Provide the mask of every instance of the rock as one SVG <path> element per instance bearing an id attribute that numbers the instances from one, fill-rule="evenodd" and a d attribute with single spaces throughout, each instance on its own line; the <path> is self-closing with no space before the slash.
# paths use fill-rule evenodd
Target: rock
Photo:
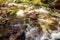
<path id="1" fill-rule="evenodd" d="M 58 0 L 55 2 L 51 2 L 50 4 L 50 8 L 53 8 L 60 9 L 60 1 Z"/>

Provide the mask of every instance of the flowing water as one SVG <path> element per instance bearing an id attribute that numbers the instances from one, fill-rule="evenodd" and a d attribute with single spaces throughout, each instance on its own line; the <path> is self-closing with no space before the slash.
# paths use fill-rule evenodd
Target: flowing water
<path id="1" fill-rule="evenodd" d="M 18 22 L 22 22 L 17 20 L 17 21 L 16 25 L 15 22 L 13 22 L 10 24 L 12 28 L 18 28 L 22 27 L 22 29 L 24 29 L 24 25 L 26 25 L 27 26 L 24 31 L 25 31 L 25 34 L 26 40 L 53 40 L 60 39 L 60 24 L 59 23 L 60 19 L 59 18 L 55 18 L 55 16 L 52 20 L 52 17 L 49 16 L 50 11 L 49 11 L 45 9 L 47 8 L 43 7 L 38 6 L 40 7 L 38 8 L 35 7 L 37 6 L 30 4 L 31 5 L 23 3 L 19 4 L 13 3 L 9 3 L 8 6 L 11 6 L 12 5 L 20 7 L 21 9 L 17 9 L 20 10 L 16 12 L 16 16 L 17 18 L 22 17 L 22 19 L 24 19 L 24 21 L 22 24 Z M 57 28 L 54 30 L 52 30 L 48 27 L 51 27 L 48 25 L 54 23 L 54 21 L 52 21 L 57 19 L 58 20 L 58 24 L 59 25 L 53 26 Z M 19 32 L 16 34 L 19 35 L 21 33 Z M 24 9 L 21 8 L 22 6 Z M 14 1 L 15 3 L 15 0 Z M 38 16 L 37 17 L 37 15 L 38 15 Z M 21 19 L 20 18 L 20 20 L 21 20 Z M 41 28 L 42 28 L 42 29 L 41 30 Z M 23 20 L 22 20 L 22 21 L 23 21 Z"/>
<path id="2" fill-rule="evenodd" d="M 60 28 L 58 24 L 57 26 L 57 30 L 53 30 L 53 31 L 49 29 L 47 30 L 46 30 L 44 25 L 42 25 L 43 30 L 43 34 L 38 34 L 37 30 L 38 32 L 38 27 L 32 27 L 31 25 L 33 21 L 31 23 L 31 18 L 29 21 L 28 19 L 29 23 L 27 25 L 26 31 L 27 29 L 26 33 L 26 37 L 27 39 L 25 40 L 53 40 L 60 39 Z M 42 8 L 39 9 L 35 9 L 31 11 L 33 12 L 36 11 L 42 13 L 42 12 L 46 13 L 50 13 Z M 18 11 L 17 15 L 20 15 L 18 16 L 22 15 L 23 17 L 24 13 L 24 12 L 30 12 L 31 10 L 30 11 L 28 10 L 25 11 L 21 10 L 19 11 Z M 47 21 L 49 24 L 49 21 L 47 20 L 41 20 L 41 19 L 38 21 Z M 20 14 L 21 12 L 22 14 Z M 32 14 L 31 12 L 30 14 Z M 20 12 L 20 13 L 19 14 L 19 12 Z M 44 27 L 43 28 L 43 26 L 44 26 Z M 23 13 L 22 13 L 22 12 L 23 12 Z"/>

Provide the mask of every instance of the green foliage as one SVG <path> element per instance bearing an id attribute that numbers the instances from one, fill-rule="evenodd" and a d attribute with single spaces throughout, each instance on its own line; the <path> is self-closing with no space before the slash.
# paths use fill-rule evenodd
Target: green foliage
<path id="1" fill-rule="evenodd" d="M 51 11 L 51 8 L 47 7 L 47 10 L 50 11 Z"/>
<path id="2" fill-rule="evenodd" d="M 15 3 L 21 3 L 21 2 L 25 2 L 25 3 L 32 3 L 32 4 L 37 4 L 42 6 L 49 6 L 48 4 L 43 4 L 41 1 L 41 0 L 15 0 Z M 0 2 L 1 4 L 8 4 L 9 2 L 13 2 L 14 0 L 5 0 L 3 1 L 3 0 L 0 0 Z M 6 1 L 6 2 L 5 2 Z"/>
<path id="3" fill-rule="evenodd" d="M 50 16 L 53 17 L 56 15 L 54 13 L 50 13 Z"/>
<path id="4" fill-rule="evenodd" d="M 41 0 L 17 0 L 16 3 L 23 2 L 31 3 L 36 4 L 41 4 Z"/>
<path id="5" fill-rule="evenodd" d="M 22 2 L 20 0 L 16 0 L 15 3 L 17 3 L 17 4 Z"/>
<path id="6" fill-rule="evenodd" d="M 1 37 L 2 37 L 1 33 L 0 36 Z"/>
<path id="7" fill-rule="evenodd" d="M 3 1 L 1 0 L 0 0 L 1 3 Z"/>
<path id="8" fill-rule="evenodd" d="M 30 2 L 30 0 L 19 0 L 22 2 Z"/>
<path id="9" fill-rule="evenodd" d="M 23 3 L 21 2 L 29 3 L 31 1 L 29 0 L 16 0 L 15 3 Z"/>
<path id="10" fill-rule="evenodd" d="M 33 5 L 34 4 L 38 4 L 41 3 L 41 0 L 32 0 Z"/>
<path id="11" fill-rule="evenodd" d="M 3 25 L 7 24 L 4 22 L 0 22 L 0 26 Z"/>
<path id="12" fill-rule="evenodd" d="M 17 11 L 18 10 L 9 10 L 10 14 L 10 15 L 14 15 Z"/>
<path id="13" fill-rule="evenodd" d="M 60 12 L 60 10 L 57 11 Z"/>
<path id="14" fill-rule="evenodd" d="M 41 4 L 43 5 L 39 4 L 42 6 L 48 7 L 50 5 L 48 4 Z"/>

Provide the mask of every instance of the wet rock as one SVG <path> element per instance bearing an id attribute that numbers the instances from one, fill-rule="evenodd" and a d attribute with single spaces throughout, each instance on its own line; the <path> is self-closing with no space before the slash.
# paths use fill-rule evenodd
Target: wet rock
<path id="1" fill-rule="evenodd" d="M 56 39 L 56 40 L 60 40 L 60 39 Z"/>
<path id="2" fill-rule="evenodd" d="M 3 40 L 8 40 L 11 34 L 9 33 L 7 33 L 3 35 L 0 39 Z"/>
<path id="3" fill-rule="evenodd" d="M 19 34 L 16 40 L 25 40 L 25 32 L 23 32 Z"/>
<path id="4" fill-rule="evenodd" d="M 50 3 L 50 7 L 53 8 L 60 9 L 60 1 L 58 0 L 55 2 Z"/>
<path id="5" fill-rule="evenodd" d="M 53 0 L 41 0 L 42 3 L 47 3 L 45 4 L 55 1 Z"/>

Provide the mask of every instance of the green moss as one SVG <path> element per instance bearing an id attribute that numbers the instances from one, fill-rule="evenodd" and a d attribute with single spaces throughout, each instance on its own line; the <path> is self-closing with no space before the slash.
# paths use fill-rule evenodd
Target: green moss
<path id="1" fill-rule="evenodd" d="M 19 0 L 22 2 L 30 2 L 30 0 Z"/>
<path id="2" fill-rule="evenodd" d="M 50 11 L 51 11 L 51 8 L 47 7 L 47 10 Z"/>
<path id="3" fill-rule="evenodd" d="M 57 11 L 60 12 L 60 10 Z"/>
<path id="4" fill-rule="evenodd" d="M 9 10 L 10 14 L 10 15 L 14 15 L 17 11 L 18 10 Z"/>
<path id="5" fill-rule="evenodd" d="M 40 4 L 41 6 L 48 7 L 50 5 L 48 4 Z"/>
<path id="6" fill-rule="evenodd" d="M 50 16 L 53 17 L 56 15 L 54 13 L 50 13 Z"/>
<path id="7" fill-rule="evenodd" d="M 5 25 L 5 22 L 0 22 L 0 26 L 3 25 Z"/>
<path id="8" fill-rule="evenodd" d="M 32 0 L 31 2 L 34 4 L 38 4 L 41 3 L 41 0 Z"/>

